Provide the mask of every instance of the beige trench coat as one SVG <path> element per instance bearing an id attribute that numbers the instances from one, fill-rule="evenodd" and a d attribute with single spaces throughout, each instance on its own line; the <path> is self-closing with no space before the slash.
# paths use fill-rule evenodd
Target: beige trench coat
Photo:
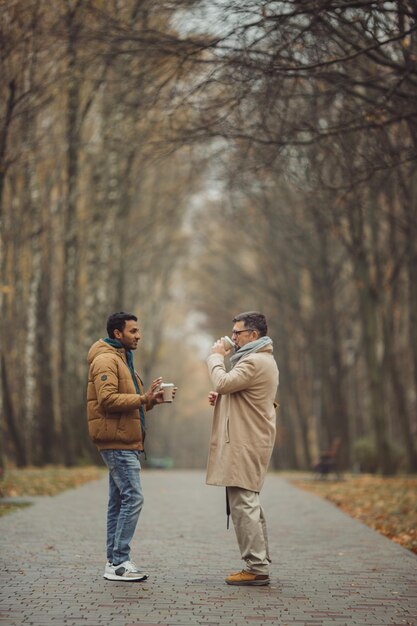
<path id="1" fill-rule="evenodd" d="M 219 393 L 214 411 L 206 480 L 207 484 L 219 486 L 234 486 L 257 492 L 260 491 L 268 468 L 275 440 L 276 426 L 276 405 L 275 400 L 279 377 L 277 365 L 273 356 L 272 346 L 270 345 L 257 352 L 242 358 L 230 372 L 226 371 L 223 355 L 211 354 L 207 360 L 209 372 L 215 391 Z"/>

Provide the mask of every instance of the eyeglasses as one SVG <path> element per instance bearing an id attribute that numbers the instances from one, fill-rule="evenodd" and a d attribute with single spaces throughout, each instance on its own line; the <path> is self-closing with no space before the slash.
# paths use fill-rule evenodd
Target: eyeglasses
<path id="1" fill-rule="evenodd" d="M 232 330 L 232 336 L 234 335 L 238 335 L 244 332 L 254 331 L 256 329 L 250 328 L 246 328 L 248 329 L 238 330 Z"/>

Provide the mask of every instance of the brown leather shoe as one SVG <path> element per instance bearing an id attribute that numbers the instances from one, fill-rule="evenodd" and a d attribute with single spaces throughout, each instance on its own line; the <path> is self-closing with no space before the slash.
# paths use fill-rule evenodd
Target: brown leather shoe
<path id="1" fill-rule="evenodd" d="M 267 585 L 270 583 L 270 579 L 268 575 L 259 575 L 243 570 L 239 572 L 229 575 L 225 580 L 226 583 L 230 585 L 253 586 Z"/>

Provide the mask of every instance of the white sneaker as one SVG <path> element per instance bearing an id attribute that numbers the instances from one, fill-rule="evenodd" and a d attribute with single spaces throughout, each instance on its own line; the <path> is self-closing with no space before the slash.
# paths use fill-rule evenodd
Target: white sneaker
<path id="1" fill-rule="evenodd" d="M 107 574 L 114 574 L 114 567 L 108 560 L 105 566 L 104 575 L 105 579 Z"/>
<path id="2" fill-rule="evenodd" d="M 114 580 L 135 582 L 147 580 L 148 574 L 139 571 L 136 565 L 131 561 L 126 561 L 116 566 L 109 563 L 106 564 L 104 575 L 104 578 L 108 580 Z"/>

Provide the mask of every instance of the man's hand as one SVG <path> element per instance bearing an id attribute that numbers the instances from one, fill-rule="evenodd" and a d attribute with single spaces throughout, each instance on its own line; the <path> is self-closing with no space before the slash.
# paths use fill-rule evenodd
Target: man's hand
<path id="1" fill-rule="evenodd" d="M 218 393 L 211 391 L 208 396 L 209 403 L 211 406 L 215 406 L 218 395 Z"/>
<path id="2" fill-rule="evenodd" d="M 230 349 L 228 350 L 225 349 L 223 341 L 220 339 L 213 344 L 211 351 L 213 355 L 215 353 L 223 355 L 221 356 L 225 356 L 230 353 Z"/>
<path id="3" fill-rule="evenodd" d="M 153 380 L 149 388 L 144 395 L 145 395 L 145 400 L 147 404 L 151 403 L 151 402 L 155 403 L 159 402 L 158 398 L 163 395 L 163 390 L 156 391 L 160 385 L 163 379 L 160 377 L 154 380 Z"/>

